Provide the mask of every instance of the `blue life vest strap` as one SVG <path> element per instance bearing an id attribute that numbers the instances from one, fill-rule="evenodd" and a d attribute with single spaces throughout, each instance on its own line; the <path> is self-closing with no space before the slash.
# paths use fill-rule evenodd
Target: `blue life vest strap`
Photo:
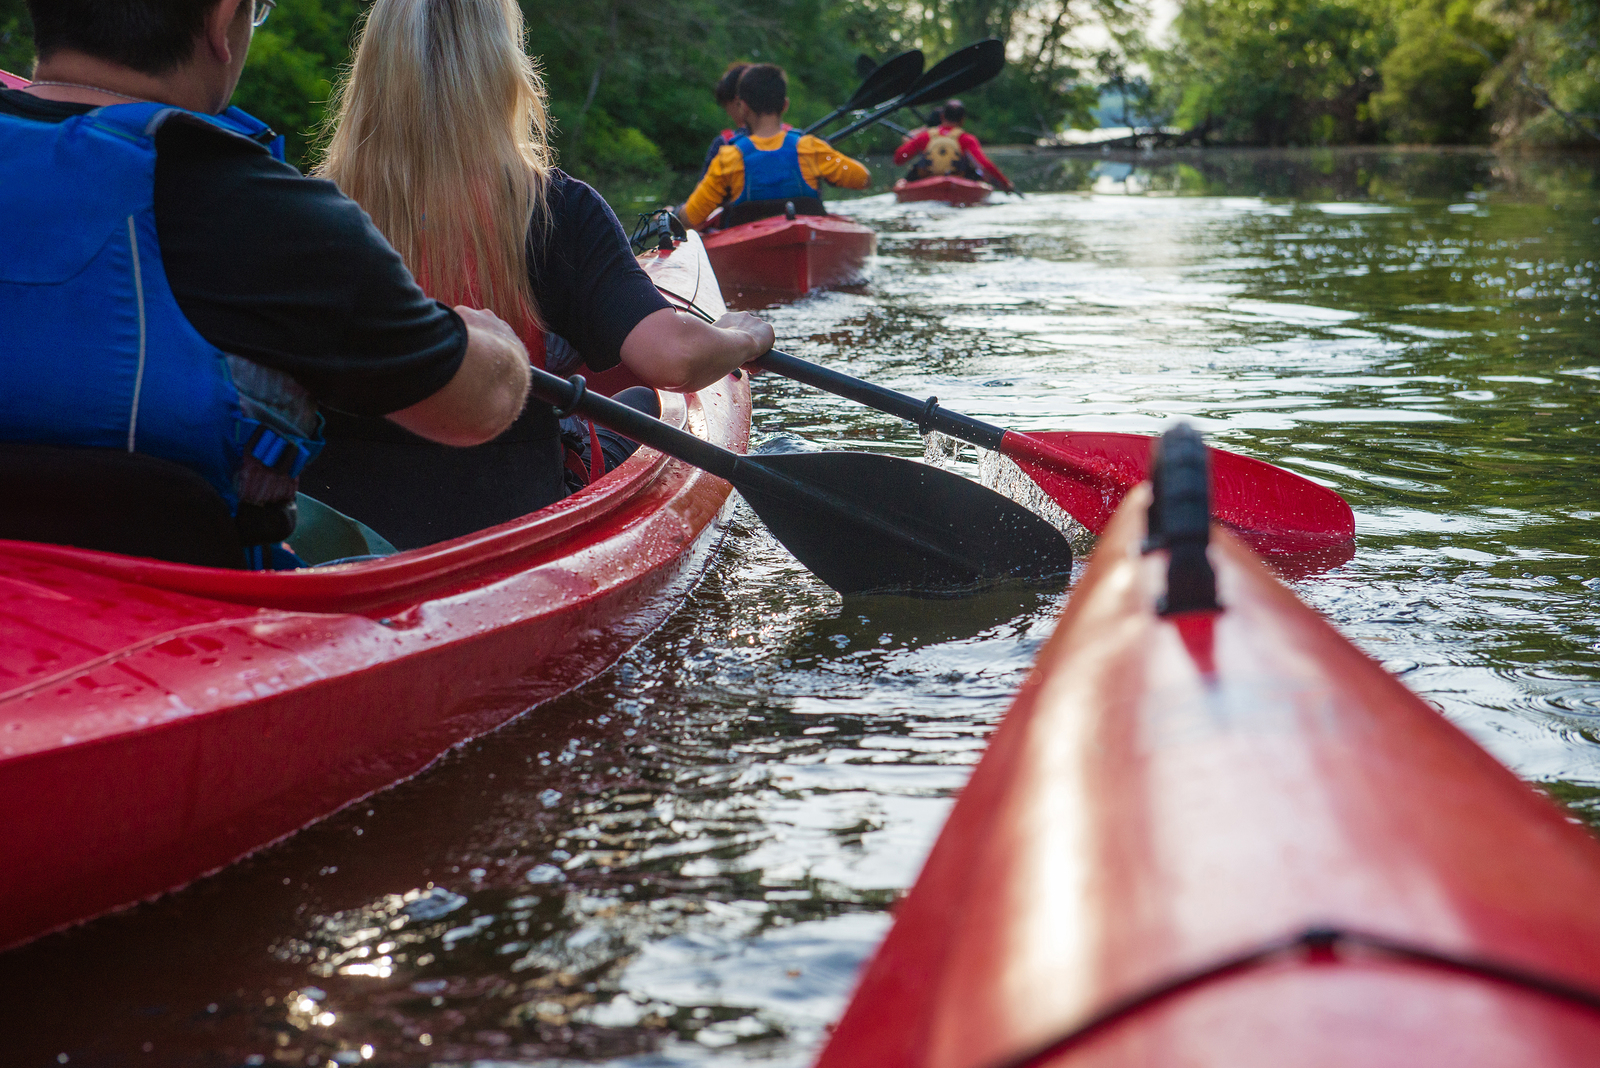
<path id="1" fill-rule="evenodd" d="M 785 131 L 780 146 L 771 150 L 758 149 L 747 132 L 735 139 L 733 145 L 740 152 L 744 165 L 744 183 L 741 193 L 732 203 L 737 204 L 755 200 L 781 200 L 799 197 L 819 197 L 820 190 L 806 181 L 801 170 L 798 149 L 802 134 L 792 129 Z"/>
<path id="2" fill-rule="evenodd" d="M 264 466 L 292 478 L 298 478 L 305 466 L 319 454 L 324 444 L 322 440 L 298 439 L 283 435 L 257 420 L 242 416 L 236 422 L 244 437 L 243 451 L 252 456 Z"/>

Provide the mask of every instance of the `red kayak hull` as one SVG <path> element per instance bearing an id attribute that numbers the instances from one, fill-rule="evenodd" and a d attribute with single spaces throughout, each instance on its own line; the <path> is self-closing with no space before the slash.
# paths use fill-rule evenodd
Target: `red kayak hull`
<path id="1" fill-rule="evenodd" d="M 466 537 L 376 561 L 280 573 L 223 571 L 32 543 L 0 542 L 0 857 L 0 948 L 182 885 L 420 770 L 447 750 L 592 677 L 666 618 L 707 561 L 731 489 L 725 482 L 646 448 L 581 493 L 531 515 Z M 724 447 L 743 452 L 751 418 L 748 380 L 741 375 L 689 396 L 663 394 L 663 416 Z"/>
<path id="2" fill-rule="evenodd" d="M 1475 966 L 1445 966 L 1347 941 L 1323 952 L 1283 949 L 1233 968 L 1216 967 L 1314 927 L 1340 928 L 1396 939 L 1457 962 L 1484 962 L 1593 992 L 1600 986 L 1600 842 L 1557 806 L 1516 777 L 1292 596 L 1241 543 L 1215 527 L 1211 549 L 1222 611 L 1159 616 L 1153 607 L 1165 587 L 1166 552 L 1141 553 L 1149 488 L 1132 492 L 1107 530 L 1058 627 L 970 781 L 819 1062 L 820 1068 L 979 1068 L 983 1066 L 1266 1068 L 1571 1065 L 1600 1063 L 1600 996 L 1587 1004 Z"/>
<path id="3" fill-rule="evenodd" d="M 912 181 L 900 178 L 892 188 L 898 202 L 934 201 L 959 206 L 971 206 L 983 203 L 995 189 L 987 183 L 955 176 L 934 176 Z"/>
<path id="4" fill-rule="evenodd" d="M 836 215 L 800 216 L 792 220 L 781 216 L 757 220 L 707 234 L 703 242 L 727 302 L 748 305 L 799 297 L 818 289 L 865 282 L 868 262 L 876 250 L 876 234 L 871 228 Z"/>

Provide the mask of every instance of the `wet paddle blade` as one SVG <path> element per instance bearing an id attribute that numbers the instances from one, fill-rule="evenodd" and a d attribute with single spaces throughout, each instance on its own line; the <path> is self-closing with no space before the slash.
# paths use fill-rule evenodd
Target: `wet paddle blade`
<path id="1" fill-rule="evenodd" d="M 900 97 L 884 98 L 887 102 L 880 108 L 852 122 L 828 138 L 832 144 L 883 119 L 899 108 L 945 99 L 954 94 L 967 91 L 985 83 L 999 74 L 1005 63 L 1004 44 L 997 39 L 990 38 L 970 45 L 948 56 L 923 74 Z M 806 131 L 811 132 L 834 117 L 830 117 Z"/>
<path id="2" fill-rule="evenodd" d="M 1251 457 L 1209 448 L 1213 515 L 1262 552 L 1282 554 L 1311 552 L 1346 544 L 1354 538 L 1354 515 L 1340 495 L 1299 475 Z M 1054 501 L 1097 536 L 1127 491 L 1147 477 L 1149 451 L 1156 437 L 1113 432 L 1007 432 L 1000 448 Z"/>
<path id="3" fill-rule="evenodd" d="M 860 79 L 864 79 L 877 67 L 877 63 L 870 57 L 864 54 L 860 54 L 856 57 L 854 68 L 856 77 Z"/>
<path id="4" fill-rule="evenodd" d="M 1014 502 L 957 474 L 909 460 L 869 453 L 817 452 L 746 457 L 732 481 L 774 535 L 802 564 L 842 595 L 894 593 L 921 596 L 960 596 L 1004 584 L 1062 587 L 1069 580 L 1072 550 L 1060 531 Z"/>
<path id="5" fill-rule="evenodd" d="M 917 84 L 923 69 L 924 59 L 920 50 L 913 49 L 893 57 L 880 66 L 869 69 L 863 76 L 863 82 L 846 102 L 803 130 L 804 134 L 814 134 L 849 112 L 871 108 L 900 96 Z"/>
<path id="6" fill-rule="evenodd" d="M 977 87 L 993 79 L 1003 70 L 1005 63 L 1005 44 L 995 37 L 974 43 L 949 56 L 922 75 L 899 103 L 901 107 L 912 107 L 945 99 L 951 96 Z"/>
<path id="7" fill-rule="evenodd" d="M 895 56 L 869 73 L 853 95 L 841 108 L 845 111 L 857 110 L 876 106 L 903 94 L 915 84 L 923 73 L 924 57 L 922 51 L 913 49 Z"/>

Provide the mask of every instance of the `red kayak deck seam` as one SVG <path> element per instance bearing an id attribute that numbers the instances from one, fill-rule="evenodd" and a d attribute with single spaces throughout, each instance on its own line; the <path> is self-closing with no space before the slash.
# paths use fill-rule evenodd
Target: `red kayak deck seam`
<path id="1" fill-rule="evenodd" d="M 1349 962 L 1338 953 L 1339 947 L 1350 947 L 1423 968 L 1467 975 L 1550 997 L 1600 1014 L 1600 992 L 1540 972 L 1504 962 L 1446 952 L 1381 935 L 1334 927 L 1310 927 L 1295 935 L 1266 942 L 1260 946 L 1151 984 L 1142 990 L 1116 1000 L 1051 1041 L 1022 1056 L 996 1064 L 991 1068 L 1043 1068 L 1057 1057 L 1072 1051 L 1115 1025 L 1190 991 L 1276 962 L 1288 960 L 1323 966 Z"/>

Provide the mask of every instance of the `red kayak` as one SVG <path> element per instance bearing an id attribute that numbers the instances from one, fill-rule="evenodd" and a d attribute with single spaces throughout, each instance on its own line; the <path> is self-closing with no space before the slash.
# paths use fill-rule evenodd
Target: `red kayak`
<path id="1" fill-rule="evenodd" d="M 930 177 L 913 181 L 899 179 L 892 188 L 898 202 L 932 201 L 942 202 L 958 206 L 971 206 L 983 203 L 995 189 L 990 184 L 953 175 Z"/>
<path id="2" fill-rule="evenodd" d="M 801 215 L 791 218 L 782 215 L 761 219 L 706 233 L 705 246 L 725 297 L 731 303 L 760 303 L 803 296 L 814 290 L 866 281 L 868 260 L 876 252 L 876 234 L 871 228 L 837 215 Z"/>
<path id="3" fill-rule="evenodd" d="M 370 561 L 281 572 L 227 571 L 36 543 L 0 541 L 0 855 L 0 948 L 182 885 L 420 770 L 445 751 L 594 676 L 667 617 L 709 557 L 731 488 L 721 480 L 643 447 L 620 467 L 572 497 L 518 520 L 433 546 Z M 662 394 L 664 419 L 741 453 L 748 439 L 751 397 L 743 373 L 693 395 Z M 645 257 L 647 270 L 694 289 L 692 244 Z M 713 283 L 697 302 L 722 311 Z"/>
<path id="4" fill-rule="evenodd" d="M 818 1063 L 820 1068 L 1134 1068 L 1463 1068 L 1600 1064 L 1600 843 L 1563 810 L 1516 777 L 1297 600 L 1235 539 L 1214 527 L 1209 551 L 1219 609 L 1204 607 L 1204 503 L 1196 539 L 1142 552 L 1152 496 L 1148 484 L 1130 494 L 1105 534 L 1056 631 L 969 783 Z M 1185 610 L 1162 616 L 1157 606 L 1170 596 Z"/>

